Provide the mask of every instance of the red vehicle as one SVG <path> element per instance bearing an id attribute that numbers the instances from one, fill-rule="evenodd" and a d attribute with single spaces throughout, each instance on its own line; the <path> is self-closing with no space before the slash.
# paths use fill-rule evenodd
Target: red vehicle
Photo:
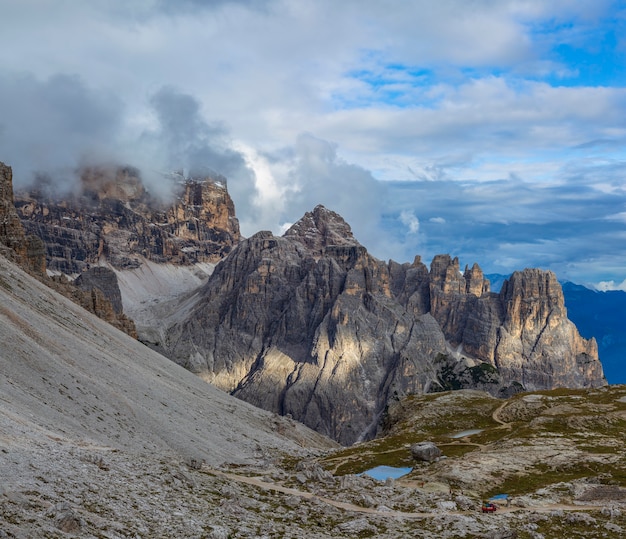
<path id="1" fill-rule="evenodd" d="M 485 502 L 482 506 L 482 512 L 485 513 L 494 512 L 497 510 L 497 506 L 494 504 L 489 502 Z"/>

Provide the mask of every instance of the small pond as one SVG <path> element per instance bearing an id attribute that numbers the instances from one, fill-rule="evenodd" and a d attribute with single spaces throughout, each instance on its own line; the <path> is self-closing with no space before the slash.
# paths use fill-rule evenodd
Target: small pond
<path id="1" fill-rule="evenodd" d="M 411 472 L 413 468 L 409 467 L 400 467 L 382 466 L 378 466 L 362 473 L 361 475 L 367 475 L 377 480 L 382 481 L 386 481 L 388 478 L 397 479 Z"/>
<path id="2" fill-rule="evenodd" d="M 451 434 L 450 437 L 455 439 L 469 436 L 477 434 L 483 431 L 485 429 L 468 429 L 470 430 L 466 430 Z"/>

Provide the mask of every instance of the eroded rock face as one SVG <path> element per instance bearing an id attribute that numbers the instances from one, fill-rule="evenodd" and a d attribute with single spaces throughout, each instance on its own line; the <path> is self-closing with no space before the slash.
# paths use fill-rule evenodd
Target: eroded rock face
<path id="1" fill-rule="evenodd" d="M 26 236 L 14 204 L 11 168 L 0 162 L 0 242 L 9 248 L 8 254 L 41 281 L 91 312 L 135 338 L 137 334 L 134 322 L 123 314 L 121 308 L 121 298 L 115 303 L 120 293 L 115 276 L 112 271 L 104 268 L 95 269 L 83 279 L 83 287 L 77 287 L 64 278 L 48 278 L 46 274 L 46 246 L 43 240 L 35 235 Z"/>
<path id="2" fill-rule="evenodd" d="M 274 237 L 270 232 L 261 232 L 242 242 L 217 268 L 202 292 L 202 300 L 186 320 L 170 329 L 163 349 L 166 354 L 220 387 L 251 403 L 281 414 L 288 414 L 343 443 L 353 443 L 371 427 L 375 427 L 380 412 L 392 394 L 428 391 L 435 375 L 431 359 L 446 349 L 443 334 L 430 314 L 415 316 L 397 303 L 390 289 L 390 277 L 387 265 L 371 257 L 355 239 L 343 219 L 322 207 L 318 207 L 282 237 Z M 328 243 L 334 240 L 341 230 L 341 244 Z"/>
<path id="3" fill-rule="evenodd" d="M 12 168 L 0 161 L 0 243 L 11 249 L 15 254 L 17 261 L 24 267 L 38 274 L 44 274 L 46 269 L 45 250 L 43 242 L 36 236 L 26 236 L 14 203 L 14 198 L 12 178 Z"/>
<path id="4" fill-rule="evenodd" d="M 5 245 L 19 251 L 24 247 L 25 238 L 25 234 L 13 202 L 12 168 L 0 162 L 0 239 Z"/>
<path id="5" fill-rule="evenodd" d="M 109 301 L 114 312 L 120 315 L 123 310 L 122 299 L 117 277 L 114 271 L 106 267 L 95 266 L 80 274 L 74 283 L 81 289 L 90 292 L 95 289 L 99 290 L 105 298 Z"/>
<path id="6" fill-rule="evenodd" d="M 112 299 L 111 313 L 117 312 L 113 283 L 104 275 L 95 276 L 102 286 L 93 285 L 94 267 L 103 257 L 117 269 L 134 268 L 144 259 L 175 264 L 221 260 L 210 279 L 172 324 L 150 342 L 151 346 L 219 387 L 257 406 L 292 417 L 346 445 L 370 436 L 390 399 L 405 394 L 477 387 L 503 397 L 524 389 L 597 386 L 605 383 L 594 340 L 584 341 L 566 315 L 560 286 L 551 273 L 528 269 L 513 275 L 498 294 L 492 292 L 478 264 L 461 270 L 458 258 L 436 255 L 428 269 L 419 256 L 410 264 L 386 263 L 373 258 L 352 234 L 349 226 L 339 215 L 321 206 L 308 213 L 280 238 L 263 231 L 241 242 L 232 202 L 221 180 L 177 177 L 179 190 L 175 203 L 161 205 L 145 190 L 137 171 L 128 168 L 84 170 L 78 193 L 64 201 L 46 194 L 45 184 L 17 200 L 23 221 L 46 240 L 50 269 L 68 274 L 83 274 L 77 282 L 85 287 L 83 302 L 106 317 L 110 315 L 101 300 Z"/>
<path id="7" fill-rule="evenodd" d="M 517 380 L 528 389 L 539 389 L 547 387 L 591 387 L 603 385 L 604 379 L 602 368 L 599 361 L 596 341 L 583 339 L 572 322 L 568 320 L 561 287 L 553 273 L 532 269 L 527 269 L 522 272 L 515 272 L 502 288 L 499 297 L 504 309 L 504 319 L 498 331 L 498 339 L 493 349 L 493 360 L 504 377 Z"/>
<path id="8" fill-rule="evenodd" d="M 497 367 L 501 385 L 508 386 L 514 382 L 529 390 L 559 387 L 596 387 L 606 384 L 595 341 L 583 339 L 572 322 L 568 320 L 561 286 L 553 272 L 531 269 L 515 272 L 502 288 L 499 294 L 491 293 L 477 265 L 461 274 L 456 259 L 452 260 L 446 254 L 435 257 L 431 266 L 431 314 L 437 319 L 450 345 L 464 354 Z"/>
<path id="9" fill-rule="evenodd" d="M 138 170 L 128 167 L 109 168 L 93 167 L 82 170 L 79 185 L 75 193 L 58 196 L 44 179 L 31 191 L 17 193 L 16 200 L 17 211 L 26 229 L 42 238 L 47 248 L 48 269 L 69 275 L 78 274 L 105 257 L 116 269 L 138 268 L 141 259 L 185 265 L 200 262 L 216 262 L 225 256 L 240 239 L 239 227 L 232 200 L 227 191 L 225 180 L 202 177 L 185 178 L 181 175 L 172 175 L 162 181 L 171 183 L 176 194 L 172 202 L 163 202 L 149 193 L 143 185 Z"/>
<path id="10" fill-rule="evenodd" d="M 513 276 L 500 294 L 491 293 L 478 264 L 461 273 L 458 260 L 446 255 L 436 256 L 429 271 L 418 256 L 412 264 L 383 263 L 369 255 L 353 236 L 347 223 L 338 215 L 318 205 L 280 238 L 263 231 L 244 241 L 215 270 L 186 319 L 171 326 L 159 348 L 163 353 L 225 390 L 253 404 L 281 414 L 287 414 L 347 445 L 367 436 L 390 399 L 397 395 L 476 386 L 496 394 L 510 394 L 515 388 L 601 385 L 605 383 L 593 341 L 584 341 L 566 316 L 559 284 L 551 273 L 530 269 Z"/>

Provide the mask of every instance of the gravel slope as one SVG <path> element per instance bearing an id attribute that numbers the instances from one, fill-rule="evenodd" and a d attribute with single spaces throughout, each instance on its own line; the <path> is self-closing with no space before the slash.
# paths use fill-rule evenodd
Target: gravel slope
<path id="1" fill-rule="evenodd" d="M 210 465 L 254 461 L 259 449 L 293 453 L 302 452 L 302 446 L 313 447 L 329 446 L 331 442 L 295 423 L 254 408 L 223 393 L 45 287 L 0 256 L 0 446 L 27 445 L 31 440 L 43 439 L 109 447 L 137 453 L 160 452 L 203 461 Z"/>

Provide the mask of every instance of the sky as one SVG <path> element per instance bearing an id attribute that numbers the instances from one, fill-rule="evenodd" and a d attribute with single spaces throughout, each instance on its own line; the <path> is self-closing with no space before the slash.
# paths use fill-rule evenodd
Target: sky
<path id="1" fill-rule="evenodd" d="M 427 265 L 435 254 L 458 256 L 462 268 L 477 262 L 485 272 L 506 274 L 529 267 L 551 269 L 559 278 L 605 290 L 626 287 L 626 2 L 606 0 L 315 0 L 0 0 L 0 160 L 13 167 L 15 188 L 28 185 L 42 171 L 67 188 L 81 164 L 116 163 L 137 166 L 153 192 L 166 196 L 168 189 L 163 171 L 207 169 L 226 176 L 244 237 L 263 229 L 279 234 L 320 203 L 344 216 L 357 238 L 376 258 L 410 262 L 419 254 Z"/>

